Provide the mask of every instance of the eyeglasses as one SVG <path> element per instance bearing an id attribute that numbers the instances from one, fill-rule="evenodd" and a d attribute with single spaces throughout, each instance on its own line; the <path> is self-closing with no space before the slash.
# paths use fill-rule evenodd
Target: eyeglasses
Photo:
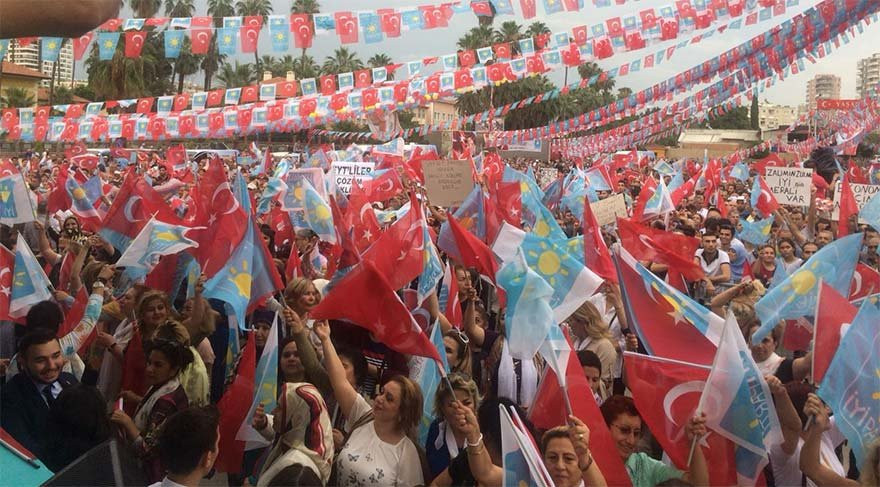
<path id="1" fill-rule="evenodd" d="M 641 429 L 637 428 L 633 428 L 628 426 L 624 426 L 622 427 L 616 424 L 612 424 L 612 426 L 618 429 L 622 435 L 627 436 L 633 435 L 638 438 L 641 437 L 642 433 Z"/>
<path id="2" fill-rule="evenodd" d="M 455 334 L 454 339 L 455 338 L 460 342 L 465 345 L 469 345 L 469 337 L 464 333 L 460 330 L 456 328 L 452 328 L 451 331 L 455 332 Z"/>

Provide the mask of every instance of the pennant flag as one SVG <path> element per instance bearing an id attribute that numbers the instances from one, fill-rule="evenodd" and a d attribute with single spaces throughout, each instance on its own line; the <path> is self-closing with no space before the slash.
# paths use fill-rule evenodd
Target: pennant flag
<path id="1" fill-rule="evenodd" d="M 32 306 L 39 302 L 52 299 L 52 285 L 22 235 L 19 233 L 16 241 L 12 285 L 11 292 L 9 296 L 9 316 L 16 319 L 24 318 Z"/>
<path id="2" fill-rule="evenodd" d="M 700 411 L 706 414 L 707 424 L 713 431 L 727 438 L 737 446 L 736 459 L 737 475 L 741 484 L 753 485 L 767 462 L 767 453 L 772 446 L 782 442 L 781 429 L 769 388 L 754 360 L 733 314 L 729 313 L 724 325 L 723 334 L 698 407 Z"/>
<path id="3" fill-rule="evenodd" d="M 423 219 L 422 223 L 424 248 L 423 253 L 423 263 L 422 271 L 418 278 L 418 286 L 417 291 L 418 303 L 421 304 L 431 293 L 436 292 L 441 279 L 444 275 L 444 268 L 439 256 L 437 249 L 431 239 L 429 229 L 426 222 Z"/>
<path id="4" fill-rule="evenodd" d="M 30 198 L 30 193 L 22 175 L 16 167 L 6 160 L 1 160 L 0 165 L 0 223 L 9 226 L 20 223 L 36 221 L 33 203 Z"/>
<path id="5" fill-rule="evenodd" d="M 875 229 L 880 228 L 880 198 L 876 192 L 868 201 L 865 205 L 859 212 L 859 219 L 864 221 L 869 225 Z"/>
<path id="6" fill-rule="evenodd" d="M 549 303 L 553 310 L 553 316 L 557 324 L 565 320 L 590 296 L 595 292 L 602 283 L 602 279 L 571 256 L 565 248 L 565 241 L 558 243 L 549 239 L 526 233 L 504 222 L 491 250 L 505 263 L 517 259 L 517 255 L 520 250 L 529 267 L 547 282 L 554 289 Z"/>
<path id="7" fill-rule="evenodd" d="M 41 40 L 41 56 L 43 61 L 53 62 L 57 61 L 58 57 L 63 41 L 63 39 L 59 37 L 43 37 Z"/>
<path id="8" fill-rule="evenodd" d="M 628 323 L 636 331 L 641 343 L 651 355 L 706 365 L 711 364 L 722 333 L 723 320 L 646 269 L 623 250 L 617 258 L 619 281 Z"/>
<path id="9" fill-rule="evenodd" d="M 184 235 L 192 228 L 179 225 L 170 224 L 158 221 L 154 218 L 150 219 L 134 239 L 116 263 L 120 267 L 124 267 L 128 270 L 134 270 L 135 274 L 128 274 L 132 276 L 145 276 L 158 264 L 160 256 L 176 254 L 190 247 L 198 247 L 198 243 Z"/>
<path id="10" fill-rule="evenodd" d="M 841 339 L 855 318 L 858 310 L 832 287 L 822 281 L 818 294 L 814 322 L 814 337 L 812 379 L 815 384 L 821 384 L 827 370 L 839 348 Z"/>
<path id="11" fill-rule="evenodd" d="M 385 276 L 392 289 L 400 289 L 404 287 L 421 274 L 425 260 L 425 247 L 427 242 L 424 238 L 424 232 L 421 205 L 413 192 L 410 199 L 412 205 L 409 211 L 381 234 L 378 238 L 362 256 L 363 261 L 369 261 Z"/>
<path id="12" fill-rule="evenodd" d="M 496 282 L 496 276 L 498 269 L 498 264 L 492 251 L 479 239 L 470 232 L 461 226 L 454 216 L 448 214 L 448 223 L 453 236 L 453 244 L 449 245 L 445 245 L 438 240 L 438 246 L 449 255 L 456 255 L 460 256 L 459 262 L 465 266 L 476 268 L 480 274 L 489 278 L 493 283 Z"/>
<path id="13" fill-rule="evenodd" d="M 99 51 L 99 60 L 104 61 L 112 59 L 115 53 L 117 44 L 121 34 L 120 32 L 98 32 L 97 37 Z"/>
<path id="14" fill-rule="evenodd" d="M 0 320 L 5 321 L 10 321 L 13 319 L 9 315 L 11 293 L 11 289 L 13 284 L 15 259 L 15 254 L 11 251 L 7 249 L 4 245 L 0 244 Z"/>
<path id="15" fill-rule="evenodd" d="M 740 222 L 742 229 L 737 233 L 737 237 L 741 240 L 757 246 L 767 242 L 769 238 L 775 216 L 771 215 L 763 220 L 752 221 L 748 219 L 741 219 Z"/>
<path id="16" fill-rule="evenodd" d="M 449 373 L 449 367 L 447 362 L 442 330 L 439 321 L 435 321 L 430 332 L 430 341 L 435 348 L 441 360 L 441 363 L 421 357 L 415 357 L 415 365 L 410 366 L 410 377 L 418 384 L 423 395 L 423 408 L 418 429 L 419 444 L 425 444 L 430 426 L 435 417 L 435 397 L 442 378 Z M 438 367 L 443 367 L 442 373 Z"/>
<path id="17" fill-rule="evenodd" d="M 780 320 L 809 316 L 814 313 L 818 292 L 818 284 L 822 279 L 839 293 L 845 295 L 849 291 L 862 243 L 862 233 L 857 233 L 829 243 L 812 256 L 799 268 L 780 283 L 775 285 L 755 304 L 755 312 L 762 325 L 752 336 L 752 343 L 758 343 L 777 326 Z"/>
<path id="18" fill-rule="evenodd" d="M 165 57 L 174 59 L 178 58 L 184 42 L 185 31 L 181 30 L 165 30 L 163 36 L 164 41 Z M 197 50 L 194 41 L 193 46 L 193 54 Z"/>
<path id="19" fill-rule="evenodd" d="M 294 181 L 294 193 L 301 192 L 303 196 L 302 199 L 305 212 L 305 224 L 317 234 L 321 240 L 332 243 L 336 243 L 336 231 L 332 216 L 331 208 L 306 178 L 302 178 Z"/>
<path id="20" fill-rule="evenodd" d="M 263 405 L 265 411 L 273 411 L 277 405 L 278 389 L 279 337 L 281 333 L 279 326 L 278 314 L 276 310 L 264 348 L 256 367 L 252 402 L 249 410 L 241 423 L 236 436 L 236 440 L 247 442 L 246 450 L 251 450 L 269 445 L 271 442 L 263 437 L 252 425 L 253 417 L 259 405 Z"/>
<path id="21" fill-rule="evenodd" d="M 503 404 L 499 404 L 499 411 L 501 415 L 501 449 L 504 477 L 503 486 L 525 486 L 548 487 L 554 485 L 534 442 L 518 415 L 515 409 L 508 409 Z"/>
<path id="22" fill-rule="evenodd" d="M 834 414 L 835 424 L 848 440 L 860 469 L 873 467 L 864 464 L 868 448 L 880 435 L 876 420 L 880 415 L 880 357 L 877 353 L 880 348 L 880 311 L 875 305 L 863 304 L 845 335 L 841 339 L 839 348 L 825 374 L 828 379 L 823 381 L 817 393 L 830 407 Z"/>
<path id="23" fill-rule="evenodd" d="M 153 215 L 159 221 L 177 225 L 182 223 L 178 216 L 168 205 L 160 194 L 143 178 L 138 176 L 133 169 L 128 171 L 104 219 L 102 227 L 99 234 L 121 252 L 125 252 L 131 242 L 141 231 Z"/>
<path id="24" fill-rule="evenodd" d="M 553 310 L 548 302 L 554 291 L 541 276 L 527 266 L 521 251 L 502 266 L 496 276 L 498 284 L 506 293 L 507 303 L 505 314 L 505 337 L 512 357 L 523 360 L 531 360 L 554 325 Z"/>
<path id="25" fill-rule="evenodd" d="M 689 420 L 696 415 L 699 400 L 711 367 L 627 352 L 623 352 L 628 387 L 633 391 L 632 397 L 642 417 L 661 446 L 677 468 L 686 471 L 691 442 L 686 435 L 685 428 Z M 710 485 L 737 485 L 733 445 L 730 441 L 716 433 L 711 432 L 699 441 L 709 470 Z"/>
<path id="26" fill-rule="evenodd" d="M 237 434 L 242 424 L 249 416 L 249 409 L 251 398 L 254 393 L 254 382 L 256 358 L 256 352 L 254 332 L 251 331 L 238 364 L 237 373 L 231 384 L 227 388 L 217 405 L 220 415 L 219 428 L 220 438 L 218 455 L 214 466 L 219 472 L 236 473 L 241 472 L 245 447 L 245 442 L 237 439 Z"/>
<path id="27" fill-rule="evenodd" d="M 370 331 L 376 340 L 401 353 L 426 357 L 441 362 L 438 351 L 419 327 L 403 303 L 390 287 L 386 279 L 371 262 L 363 262 L 339 281 L 335 286 L 310 313 L 310 318 L 317 320 L 324 319 L 344 319 Z"/>
<path id="28" fill-rule="evenodd" d="M 765 217 L 770 215 L 779 208 L 779 204 L 762 177 L 758 174 L 754 179 L 750 197 L 750 205 L 761 213 Z"/>

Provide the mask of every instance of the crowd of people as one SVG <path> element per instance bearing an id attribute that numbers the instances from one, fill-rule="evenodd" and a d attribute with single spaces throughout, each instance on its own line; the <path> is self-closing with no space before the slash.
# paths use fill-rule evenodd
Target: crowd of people
<path id="1" fill-rule="evenodd" d="M 282 291 L 251 312 L 245 320 L 248 332 L 234 328 L 241 350 L 229 350 L 228 310 L 221 301 L 203 297 L 204 277 L 170 295 L 139 282 L 127 282 L 116 263 L 123 252 L 97 233 L 87 231 L 74 212 L 47 214 L 44 206 L 66 157 L 34 155 L 11 158 L 35 196 L 38 221 L 0 228 L 0 241 L 8 250 L 24 243 L 31 248 L 53 284 L 53 299 L 34 304 L 19 323 L 0 322 L 2 369 L 2 428 L 54 473 L 111 438 L 138 456 L 146 483 L 193 486 L 220 475 L 215 463 L 225 442 L 220 433 L 223 418 L 216 406 L 240 372 L 247 341 L 253 340 L 258 362 L 271 343 L 277 343 L 277 408 L 260 406 L 246 420 L 269 445 L 246 451 L 237 468 L 225 469 L 227 485 L 502 485 L 506 481 L 501 408 L 516 412 L 533 441 L 555 486 L 610 485 L 595 458 L 587 422 L 566 411 L 567 422 L 541 432 L 527 420 L 547 364 L 540 356 L 524 360 L 512 358 L 506 342 L 505 311 L 496 289 L 474 269 L 443 255 L 452 264 L 462 325 L 454 326 L 435 288 L 423 305 L 441 331 L 449 372 L 433 395 L 433 414 L 423 439 L 418 436 L 427 395 L 412 375 L 412 359 L 353 323 L 310 318 L 310 312 L 325 297 L 334 254 L 311 228 L 297 228 L 292 240 L 281 241 L 266 216 L 254 216 L 268 250 L 285 282 Z M 727 179 L 714 196 L 698 189 L 681 200 L 673 211 L 644 222 L 655 229 L 699 238 L 700 249 L 684 258 L 700 266 L 706 278 L 686 283 L 688 294 L 721 317 L 732 311 L 747 343 L 761 324 L 754 305 L 767 290 L 792 273 L 840 234 L 827 206 L 839 174 L 813 184 L 810 207 L 779 207 L 766 242 L 758 245 L 738 239 L 742 221 L 754 213 L 749 196 L 753 173 L 747 180 Z M 596 402 L 632 485 L 710 485 L 710 466 L 699 447 L 685 471 L 665 460 L 628 388 L 623 352 L 646 351 L 631 325 L 619 285 L 607 280 L 594 296 L 584 296 L 581 304 L 562 324 L 591 391 Z M 814 393 L 811 347 L 784 349 L 781 325 L 765 338 L 750 345 L 753 358 L 770 388 L 785 440 L 771 449 L 764 475 L 767 485 L 792 486 L 879 485 L 878 443 L 873 443 L 859 472 L 829 409 Z M 179 216 L 192 210 L 190 193 L 197 180 L 178 179 L 157 154 L 133 164 Z M 621 192 L 631 210 L 647 180 L 672 179 L 632 160 L 630 168 L 618 170 L 619 186 L 596 194 L 600 200 Z M 114 161 L 102 161 L 92 172 L 102 181 L 104 205 L 110 206 L 126 174 Z M 865 232 L 860 262 L 878 270 L 878 232 L 853 220 L 849 230 Z M 555 167 L 563 177 L 576 167 L 572 161 L 545 162 L 511 158 L 503 164 L 523 172 Z M 551 208 L 567 238 L 583 233 L 581 217 L 559 203 Z M 694 413 L 684 428 L 689 441 L 708 434 L 705 415 Z M 445 209 L 431 206 L 424 216 L 435 239 L 447 217 Z M 375 204 L 376 211 L 398 210 L 408 202 L 406 182 L 398 195 Z M 253 199 L 258 199 L 267 185 L 268 174 L 247 176 Z M 601 229 L 611 250 L 621 245 L 613 223 Z M 662 279 L 670 272 L 665 263 L 645 261 L 641 264 Z M 234 161 L 224 161 L 230 182 L 238 168 Z M 292 256 L 301 262 L 293 276 L 286 272 Z M 77 296 L 88 295 L 84 308 Z"/>

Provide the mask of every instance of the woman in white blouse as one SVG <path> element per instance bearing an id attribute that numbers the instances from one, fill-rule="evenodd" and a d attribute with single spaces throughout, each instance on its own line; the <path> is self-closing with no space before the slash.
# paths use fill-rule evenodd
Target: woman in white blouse
<path id="1" fill-rule="evenodd" d="M 336 399 L 342 412 L 346 418 L 346 429 L 351 432 L 335 461 L 338 485 L 380 485 L 409 486 L 424 485 L 421 459 L 416 446 L 410 437 L 421 416 L 423 399 L 419 386 L 404 376 L 395 376 L 385 383 L 372 406 L 362 397 L 346 378 L 346 373 L 330 338 L 330 327 L 325 321 L 315 323 L 314 331 L 321 341 L 325 358 L 325 364 Z"/>

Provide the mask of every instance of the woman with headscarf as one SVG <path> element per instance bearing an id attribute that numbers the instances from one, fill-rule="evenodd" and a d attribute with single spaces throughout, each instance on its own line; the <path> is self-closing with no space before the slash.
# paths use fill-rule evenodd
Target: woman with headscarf
<path id="1" fill-rule="evenodd" d="M 330 476 L 334 450 L 333 446 L 332 429 L 324 400 L 316 388 L 310 383 L 284 383 L 281 387 L 281 393 L 277 408 L 273 415 L 274 420 L 272 425 L 275 431 L 275 440 L 265 461 L 257 483 L 258 487 L 273 485 L 317 485 L 306 480 L 319 480 L 321 485 L 326 485 Z M 299 479 L 299 484 L 291 484 L 291 477 Z M 302 471 L 308 470 L 314 477 Z"/>

